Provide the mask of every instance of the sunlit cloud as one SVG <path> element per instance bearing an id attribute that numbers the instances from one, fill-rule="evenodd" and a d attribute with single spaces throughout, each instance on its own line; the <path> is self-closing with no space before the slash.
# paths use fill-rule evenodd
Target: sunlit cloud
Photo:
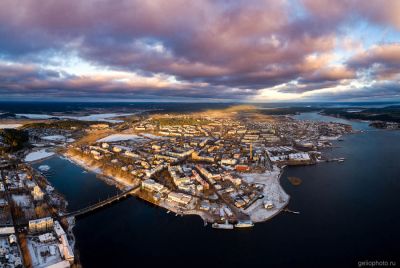
<path id="1" fill-rule="evenodd" d="M 399 89 L 395 85 L 400 81 L 400 15 L 400 2 L 396 0 L 339 0 L 335 1 L 319 0 L 290 0 L 268 1 L 258 0 L 236 1 L 194 1 L 172 0 L 139 1 L 135 0 L 112 1 L 88 0 L 54 1 L 44 0 L 39 3 L 33 0 L 18 2 L 11 0 L 5 0 L 0 3 L 0 94 L 3 98 L 19 96 L 37 96 L 53 98 L 84 97 L 108 98 L 113 97 L 138 99 L 143 97 L 166 100 L 170 98 L 231 100 L 236 101 L 286 101 L 350 99 L 354 100 L 398 98 Z"/>

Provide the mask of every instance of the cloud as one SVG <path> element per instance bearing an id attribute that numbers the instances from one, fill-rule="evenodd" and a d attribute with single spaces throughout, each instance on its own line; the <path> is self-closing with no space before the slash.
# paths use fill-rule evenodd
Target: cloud
<path id="1" fill-rule="evenodd" d="M 376 79 L 385 80 L 392 79 L 400 75 L 400 43 L 395 43 L 391 44 L 376 45 L 369 49 L 359 53 L 355 55 L 349 60 L 348 65 L 354 69 L 361 70 L 368 70 L 372 76 Z"/>
<path id="2" fill-rule="evenodd" d="M 331 91 L 325 91 L 317 92 L 316 94 L 307 96 L 304 98 L 307 100 L 317 100 L 340 101 L 369 101 L 373 100 L 388 101 L 400 101 L 400 92 L 399 81 L 394 82 L 390 81 L 391 82 L 377 82 L 367 86 L 357 87 L 350 86 L 350 85 L 339 90 Z"/>
<path id="3" fill-rule="evenodd" d="M 190 97 L 194 98 L 251 99 L 264 89 L 278 87 L 281 93 L 301 93 L 339 86 L 359 78 L 365 70 L 372 70 L 379 79 L 390 79 L 397 74 L 398 63 L 392 61 L 397 50 L 387 43 L 371 48 L 364 46 L 363 41 L 352 35 L 351 27 L 357 20 L 400 30 L 399 11 L 399 1 L 393 0 L 349 1 L 303 0 L 297 2 L 299 9 L 288 0 L 269 1 L 257 0 L 238 1 L 213 0 L 195 1 L 171 0 L 140 1 L 136 0 L 39 1 L 29 0 L 24 1 L 4 0 L 0 4 L 0 59 L 13 65 L 0 67 L 8 70 L 0 75 L 0 84 L 3 94 L 23 91 L 32 94 L 48 92 L 55 96 L 71 95 L 90 94 L 109 95 Z M 337 47 L 342 47 L 351 55 L 343 56 Z M 74 57 L 78 64 L 64 65 Z"/>
<path id="4" fill-rule="evenodd" d="M 329 21 L 331 22 L 336 21 L 353 20 L 357 17 L 365 19 L 373 23 L 377 23 L 385 25 L 389 25 L 400 30 L 400 17 L 398 16 L 400 9 L 400 2 L 396 0 L 370 0 L 366 1 L 358 0 L 338 0 L 334 1 L 324 0 L 302 0 L 304 7 L 315 17 L 324 22 Z"/>

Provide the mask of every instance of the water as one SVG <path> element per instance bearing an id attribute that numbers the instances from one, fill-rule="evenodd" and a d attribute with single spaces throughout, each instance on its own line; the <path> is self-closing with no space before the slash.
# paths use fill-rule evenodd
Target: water
<path id="1" fill-rule="evenodd" d="M 108 185 L 99 179 L 95 173 L 85 171 L 79 166 L 61 157 L 53 157 L 39 163 L 32 165 L 37 169 L 44 164 L 51 168 L 47 171 L 41 171 L 49 180 L 56 189 L 64 195 L 68 202 L 68 210 L 76 210 L 87 206 L 94 203 L 99 200 L 102 200 L 108 197 L 115 195 L 118 191 L 114 186 Z"/>
<path id="2" fill-rule="evenodd" d="M 342 118 L 338 118 L 324 115 L 322 115 L 316 112 L 308 112 L 306 113 L 302 113 L 297 115 L 291 116 L 294 118 L 298 120 L 306 120 L 324 122 L 332 122 L 352 125 L 353 129 L 356 130 L 374 130 L 373 128 L 369 126 L 369 123 L 357 120 L 347 120 Z"/>
<path id="3" fill-rule="evenodd" d="M 399 264 L 400 240 L 400 211 L 398 207 L 400 199 L 400 162 L 398 156 L 400 149 L 400 131 L 371 130 L 367 123 L 351 122 L 355 126 L 369 131 L 345 136 L 343 142 L 337 142 L 338 148 L 330 149 L 327 153 L 333 156 L 340 156 L 348 159 L 343 163 L 324 163 L 314 166 L 287 168 L 282 177 L 282 185 L 291 197 L 289 208 L 301 212 L 300 215 L 282 213 L 268 222 L 256 224 L 254 228 L 243 230 L 215 230 L 209 227 L 204 227 L 200 218 L 195 216 L 184 217 L 176 216 L 136 198 L 130 198 L 78 220 L 74 229 L 83 267 L 129 267 L 154 264 L 186 265 L 231 266 L 257 265 L 261 267 L 357 267 L 358 261 L 371 260 L 396 260 Z M 115 192 L 115 188 L 99 181 L 93 173 L 83 173 L 81 168 L 63 159 L 54 157 L 40 163 L 51 166 L 48 177 L 55 187 L 64 194 L 69 201 L 71 211 Z M 287 176 L 300 177 L 304 182 L 296 187 L 288 183 Z M 327 118 L 309 114 L 314 119 L 323 120 Z"/>

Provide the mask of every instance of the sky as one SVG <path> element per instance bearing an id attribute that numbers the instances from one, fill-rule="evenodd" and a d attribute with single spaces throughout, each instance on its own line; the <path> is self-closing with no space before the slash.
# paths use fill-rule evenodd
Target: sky
<path id="1" fill-rule="evenodd" d="M 276 102 L 285 101 L 400 101 L 400 0 L 394 0 L 227 0 L 201 0 L 197 1 L 175 0 L 70 0 L 66 1 L 42 0 L 0 0 L 0 100 L 103 100 L 194 101 Z"/>

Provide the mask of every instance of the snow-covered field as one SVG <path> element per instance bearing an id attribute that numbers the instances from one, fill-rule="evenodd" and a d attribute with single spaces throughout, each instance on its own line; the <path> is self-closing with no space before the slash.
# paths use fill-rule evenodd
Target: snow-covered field
<path id="1" fill-rule="evenodd" d="M 106 113 L 104 114 L 94 114 L 86 116 L 81 116 L 75 117 L 71 116 L 67 116 L 64 118 L 74 119 L 84 121 L 103 121 L 113 123 L 120 123 L 124 121 L 122 120 L 110 119 L 112 118 L 126 116 L 132 115 L 135 113 Z"/>
<path id="2" fill-rule="evenodd" d="M 21 117 L 25 117 L 29 119 L 48 119 L 54 116 L 43 114 L 16 114 L 16 115 Z"/>
<path id="3" fill-rule="evenodd" d="M 76 140 L 72 138 L 66 138 L 65 136 L 61 135 L 52 135 L 50 136 L 44 136 L 40 138 L 47 141 L 48 141 L 65 142 L 69 142 L 67 143 L 73 142 Z"/>
<path id="4" fill-rule="evenodd" d="M 141 136 L 151 139 L 165 139 L 165 137 L 159 136 L 154 135 L 149 133 L 143 133 L 139 135 L 141 135 Z"/>
<path id="5" fill-rule="evenodd" d="M 31 202 L 28 195 L 12 195 L 12 198 L 15 203 L 19 206 L 24 207 L 29 207 Z"/>
<path id="6" fill-rule="evenodd" d="M 52 135 L 50 136 L 45 136 L 41 137 L 41 139 L 49 141 L 63 141 L 67 138 L 65 136 L 61 135 Z"/>
<path id="7" fill-rule="evenodd" d="M 52 152 L 48 152 L 44 149 L 41 150 L 29 153 L 25 158 L 26 163 L 27 162 L 31 162 L 46 158 L 51 156 L 55 154 Z"/>
<path id="8" fill-rule="evenodd" d="M 247 183 L 255 183 L 264 185 L 263 192 L 264 198 L 257 200 L 255 203 L 245 210 L 245 213 L 249 214 L 252 221 L 255 222 L 260 222 L 265 221 L 279 213 L 287 204 L 290 198 L 280 185 L 280 180 L 281 170 L 275 166 L 272 171 L 268 171 L 264 173 L 260 174 L 252 173 L 254 174 L 243 174 L 242 177 Z M 267 202 L 272 203 L 274 207 L 271 209 L 265 209 L 263 204 Z"/>
<path id="9" fill-rule="evenodd" d="M 22 126 L 22 124 L 0 124 L 0 129 L 13 129 L 18 128 Z"/>
<path id="10" fill-rule="evenodd" d="M 63 119 L 70 119 L 84 121 L 102 121 L 112 123 L 119 123 L 124 122 L 121 120 L 111 119 L 117 117 L 127 116 L 135 114 L 136 113 L 104 113 L 102 114 L 94 114 L 83 116 L 76 116 L 62 115 L 58 116 L 58 115 L 36 114 L 15 114 L 18 116 L 22 116 L 31 119 L 48 119 L 54 117 L 60 118 Z"/>
<path id="11" fill-rule="evenodd" d="M 144 138 L 134 134 L 113 134 L 99 140 L 96 141 L 99 142 L 113 142 L 122 141 L 133 140 L 133 141 L 137 140 L 141 140 Z"/>

